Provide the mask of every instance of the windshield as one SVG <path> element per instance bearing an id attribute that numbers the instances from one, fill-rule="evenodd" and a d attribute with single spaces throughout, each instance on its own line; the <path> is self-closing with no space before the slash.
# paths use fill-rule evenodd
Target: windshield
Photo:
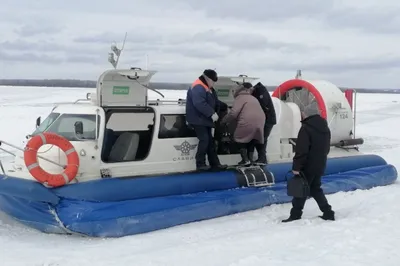
<path id="1" fill-rule="evenodd" d="M 95 140 L 96 136 L 95 129 L 96 131 L 96 115 L 88 114 L 67 114 L 51 113 L 35 131 L 32 135 L 35 135 L 42 132 L 52 132 L 64 137 L 70 141 L 81 141 L 82 139 L 87 140 Z M 77 136 L 75 133 L 75 126 L 74 126 L 77 121 L 83 122 L 83 134 Z M 100 116 L 98 116 L 98 125 L 100 125 Z"/>
<path id="2" fill-rule="evenodd" d="M 50 113 L 50 114 L 36 129 L 32 134 L 31 136 L 34 136 L 42 132 L 46 131 L 51 124 L 59 117 L 60 113 Z"/>

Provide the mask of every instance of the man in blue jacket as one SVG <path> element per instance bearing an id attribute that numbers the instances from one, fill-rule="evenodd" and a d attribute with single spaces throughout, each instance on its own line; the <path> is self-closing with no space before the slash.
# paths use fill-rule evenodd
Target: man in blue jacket
<path id="1" fill-rule="evenodd" d="M 196 168 L 199 170 L 206 170 L 209 168 L 206 164 L 205 156 L 207 155 L 210 166 L 217 169 L 225 169 L 227 166 L 220 163 L 216 150 L 214 140 L 212 134 L 212 128 L 214 127 L 214 123 L 218 120 L 217 108 L 219 105 L 219 101 L 216 94 L 213 90 L 214 83 L 217 82 L 218 78 L 216 71 L 207 68 L 203 73 L 192 85 L 188 91 L 186 101 L 186 119 L 188 124 L 193 127 L 199 140 L 196 156 Z"/>

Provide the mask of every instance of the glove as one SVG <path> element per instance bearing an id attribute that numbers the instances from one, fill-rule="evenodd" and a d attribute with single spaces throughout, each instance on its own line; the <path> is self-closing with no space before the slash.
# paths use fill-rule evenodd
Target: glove
<path id="1" fill-rule="evenodd" d="M 215 122 L 219 119 L 219 116 L 216 114 L 218 113 L 214 113 L 211 117 L 214 123 Z"/>

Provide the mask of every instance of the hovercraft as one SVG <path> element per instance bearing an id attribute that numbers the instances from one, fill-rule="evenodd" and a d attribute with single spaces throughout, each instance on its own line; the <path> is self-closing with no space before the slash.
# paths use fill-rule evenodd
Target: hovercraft
<path id="1" fill-rule="evenodd" d="M 185 100 L 148 100 L 148 84 L 156 71 L 136 69 L 112 69 L 104 72 L 98 79 L 96 93 L 74 103 L 57 105 L 43 122 L 37 119 L 37 129 L 30 135 L 25 147 L 15 154 L 15 160 L 9 168 L 0 165 L 3 172 L 0 176 L 0 210 L 24 224 L 46 233 L 71 234 L 99 237 L 117 237 L 148 232 L 183 224 L 252 210 L 273 204 L 285 203 L 291 201 L 286 192 L 286 175 L 290 170 L 297 134 L 301 125 L 300 105 L 316 101 L 321 116 L 327 119 L 332 135 L 331 149 L 323 181 L 323 189 L 327 194 L 393 184 L 397 178 L 396 168 L 377 155 L 361 153 L 358 148 L 364 141 L 354 135 L 354 125 L 352 91 L 343 92 L 331 82 L 319 80 L 314 81 L 295 78 L 282 83 L 272 94 L 277 120 L 269 138 L 267 147 L 268 165 L 235 166 L 240 159 L 239 151 L 233 143 L 216 143 L 227 147 L 218 150 L 221 163 L 229 165 L 227 170 L 196 172 L 194 158 L 198 141 L 193 130 L 185 124 Z M 220 77 L 215 86 L 220 100 L 231 106 L 233 102 L 232 86 L 239 82 L 254 82 L 257 78 L 241 75 Z M 2 140 L 1 150 L 6 146 L 19 147 Z"/>

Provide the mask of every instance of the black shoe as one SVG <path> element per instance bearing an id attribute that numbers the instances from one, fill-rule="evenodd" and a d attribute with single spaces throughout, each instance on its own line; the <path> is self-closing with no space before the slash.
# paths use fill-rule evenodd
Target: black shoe
<path id="1" fill-rule="evenodd" d="M 196 169 L 198 171 L 205 171 L 210 169 L 210 167 L 206 165 L 202 166 L 197 166 Z"/>
<path id="2" fill-rule="evenodd" d="M 268 164 L 267 160 L 265 159 L 258 159 L 254 162 L 257 164 Z"/>
<path id="3" fill-rule="evenodd" d="M 324 212 L 322 216 L 319 216 L 320 218 L 324 220 L 335 221 L 335 213 L 332 211 L 328 212 Z"/>
<path id="4" fill-rule="evenodd" d="M 250 165 L 251 163 L 248 157 L 247 150 L 248 149 L 240 149 L 240 154 L 242 159 L 239 163 L 238 161 L 238 165 Z"/>
<path id="5" fill-rule="evenodd" d="M 302 219 L 300 218 L 302 217 L 298 217 L 290 216 L 290 217 L 281 221 L 283 223 L 291 222 L 294 221 Z"/>
<path id="6" fill-rule="evenodd" d="M 244 161 L 246 160 L 242 160 L 238 162 L 238 165 L 243 165 L 248 166 L 246 165 L 251 165 L 251 164 L 250 160 Z"/>
<path id="7" fill-rule="evenodd" d="M 219 165 L 215 165 L 211 166 L 212 169 L 219 170 L 224 170 L 229 166 L 227 165 L 217 164 Z"/>
<path id="8" fill-rule="evenodd" d="M 267 160 L 266 156 L 261 154 L 255 162 L 255 163 L 262 164 L 266 164 L 268 163 Z"/>

